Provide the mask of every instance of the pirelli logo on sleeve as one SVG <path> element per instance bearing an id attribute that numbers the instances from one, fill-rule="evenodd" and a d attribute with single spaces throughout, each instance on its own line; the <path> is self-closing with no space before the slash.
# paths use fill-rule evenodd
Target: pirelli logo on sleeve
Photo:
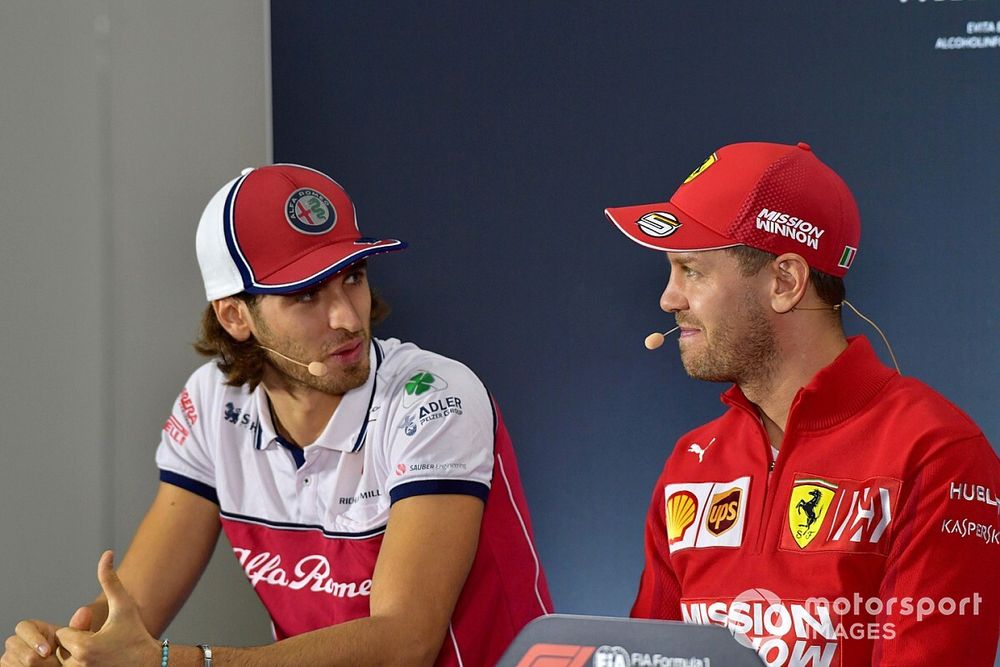
<path id="1" fill-rule="evenodd" d="M 687 548 L 738 547 L 742 544 L 750 477 L 746 476 L 729 482 L 713 482 L 668 484 L 664 487 L 665 501 L 665 521 L 668 537 L 669 551 L 673 553 Z"/>

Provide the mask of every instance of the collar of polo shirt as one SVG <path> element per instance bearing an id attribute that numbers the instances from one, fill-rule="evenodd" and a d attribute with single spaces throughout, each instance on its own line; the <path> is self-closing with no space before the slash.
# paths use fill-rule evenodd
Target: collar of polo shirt
<path id="1" fill-rule="evenodd" d="M 344 452 L 358 452 L 364 444 L 371 409 L 377 386 L 377 373 L 384 355 L 378 342 L 373 338 L 370 345 L 370 374 L 364 384 L 346 393 L 322 433 L 311 446 Z M 259 425 L 255 447 L 261 450 L 269 449 L 278 445 L 278 435 L 273 423 L 267 393 L 263 386 L 259 384 L 253 393 L 254 397 L 253 408 L 257 413 L 255 417 Z"/>

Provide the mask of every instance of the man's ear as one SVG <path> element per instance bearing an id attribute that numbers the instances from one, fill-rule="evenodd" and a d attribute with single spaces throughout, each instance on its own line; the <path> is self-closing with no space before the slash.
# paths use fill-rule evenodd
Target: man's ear
<path id="1" fill-rule="evenodd" d="M 777 257 L 768 268 L 771 272 L 772 280 L 770 295 L 771 307 L 776 313 L 786 313 L 791 311 L 802 299 L 806 292 L 808 286 L 810 269 L 807 263 L 801 256 L 794 253 L 786 253 Z"/>
<path id="2" fill-rule="evenodd" d="M 213 301 L 212 306 L 217 319 L 222 327 L 236 340 L 242 342 L 248 340 L 253 333 L 251 325 L 251 320 L 248 306 L 240 299 L 233 296 Z"/>

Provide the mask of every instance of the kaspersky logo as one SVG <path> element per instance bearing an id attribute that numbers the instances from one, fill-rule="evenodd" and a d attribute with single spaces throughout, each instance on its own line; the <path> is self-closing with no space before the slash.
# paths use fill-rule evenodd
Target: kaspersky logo
<path id="1" fill-rule="evenodd" d="M 408 408 L 415 404 L 425 395 L 435 391 L 439 391 L 448 387 L 448 383 L 441 378 L 427 371 L 419 371 L 409 379 L 404 386 L 404 395 L 402 403 L 404 408 Z"/>

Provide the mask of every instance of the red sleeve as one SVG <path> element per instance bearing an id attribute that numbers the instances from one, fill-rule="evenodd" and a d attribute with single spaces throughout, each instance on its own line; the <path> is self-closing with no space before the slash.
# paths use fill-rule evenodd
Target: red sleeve
<path id="1" fill-rule="evenodd" d="M 880 593 L 883 604 L 895 599 L 895 608 L 879 617 L 879 621 L 892 630 L 875 642 L 872 664 L 884 667 L 908 665 L 992 665 L 997 645 L 1000 616 L 1000 583 L 997 567 L 1000 550 L 1000 525 L 996 493 L 1000 490 L 1000 460 L 982 435 L 938 449 L 933 457 L 919 465 L 920 472 L 910 485 L 900 516 L 896 536 L 890 550 Z"/>
<path id="2" fill-rule="evenodd" d="M 682 620 L 680 608 L 680 585 L 671 566 L 664 505 L 664 483 L 662 475 L 655 487 L 646 522 L 645 533 L 645 563 L 637 596 L 630 613 L 633 618 L 640 618 L 671 620 Z"/>

